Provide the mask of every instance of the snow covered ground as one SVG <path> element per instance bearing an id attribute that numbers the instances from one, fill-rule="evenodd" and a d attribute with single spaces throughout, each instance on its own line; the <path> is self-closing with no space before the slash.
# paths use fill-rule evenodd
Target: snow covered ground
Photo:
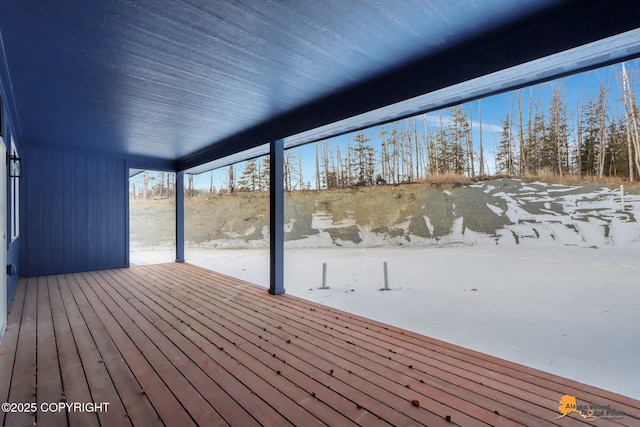
<path id="1" fill-rule="evenodd" d="M 436 241 L 412 236 L 410 245 L 385 246 L 386 242 L 375 242 L 376 236 L 361 229 L 363 245 L 347 244 L 339 248 L 323 231 L 305 240 L 288 242 L 285 257 L 285 286 L 287 293 L 509 360 L 640 399 L 640 222 L 640 195 L 625 196 L 625 210 L 621 209 L 619 192 L 607 188 L 591 189 L 586 193 L 575 187 L 533 183 L 506 190 L 479 183 L 482 191 L 492 197 L 489 202 L 481 201 L 496 218 L 507 218 L 501 229 L 491 235 L 465 229 L 462 216 L 457 217 L 449 235 Z M 268 283 L 268 251 L 264 249 L 211 249 L 201 247 L 186 249 L 186 261 L 267 287 Z M 174 259 L 173 251 L 154 250 L 131 252 L 131 264 L 170 261 Z M 388 261 L 390 291 L 383 291 L 383 261 Z M 319 289 L 322 283 L 322 265 L 327 262 L 327 289 Z M 463 210 L 462 205 L 454 206 L 454 214 Z"/>

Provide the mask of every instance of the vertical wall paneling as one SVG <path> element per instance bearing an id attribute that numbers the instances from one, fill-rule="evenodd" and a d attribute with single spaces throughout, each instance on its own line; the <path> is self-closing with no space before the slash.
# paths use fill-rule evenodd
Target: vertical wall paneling
<path id="1" fill-rule="evenodd" d="M 122 158 L 69 151 L 65 152 L 39 147 L 29 147 L 26 153 L 28 160 L 23 179 L 25 187 L 25 210 L 24 219 L 25 239 L 21 247 L 24 262 L 22 275 L 31 276 L 123 267 L 127 266 L 127 241 L 126 181 L 126 161 Z"/>
<path id="2" fill-rule="evenodd" d="M 98 209 L 95 225 L 96 227 L 92 236 L 98 236 L 110 234 L 110 227 L 112 215 L 104 215 L 99 213 L 104 212 L 108 212 L 109 207 L 109 192 L 100 191 L 103 185 L 103 181 L 110 182 L 109 165 L 109 158 L 104 161 L 96 161 L 96 174 L 95 178 L 96 188 L 95 187 Z M 109 254 L 113 243 L 109 240 L 102 243 L 97 241 L 92 242 L 96 258 L 108 263 L 110 258 Z"/>
<path id="3" fill-rule="evenodd" d="M 128 211 L 126 208 L 125 199 L 128 198 L 128 184 L 124 179 L 124 173 L 126 173 L 126 163 L 121 159 L 113 158 L 109 158 L 108 178 L 117 191 L 109 191 L 107 199 L 107 205 L 119 213 L 119 217 L 111 216 L 108 217 L 108 230 L 122 230 L 124 225 L 124 231 L 119 240 L 109 240 L 108 260 L 110 264 L 121 264 L 127 265 L 126 258 L 126 223 L 128 215 Z"/>
<path id="4" fill-rule="evenodd" d="M 100 214 L 101 208 L 99 205 L 98 184 L 97 180 L 99 176 L 98 166 L 98 162 L 96 158 L 92 156 L 87 156 L 87 166 L 86 170 L 82 171 L 78 174 L 79 179 L 85 179 L 87 184 L 87 191 L 85 194 L 85 207 L 87 211 L 87 229 L 83 236 L 85 243 L 85 248 L 89 259 L 96 260 L 98 255 L 96 239 L 91 237 L 98 235 L 98 223 L 102 215 Z"/>
<path id="5" fill-rule="evenodd" d="M 64 156 L 61 152 L 52 152 L 46 157 L 50 164 L 55 165 L 55 169 L 50 171 L 50 176 L 47 182 L 49 187 L 46 194 L 41 195 L 42 198 L 50 197 L 50 204 L 46 210 L 48 220 L 44 227 L 51 230 L 47 236 L 47 240 L 52 248 L 49 252 L 49 259 L 46 260 L 50 268 L 56 265 L 62 265 L 68 257 L 68 246 L 67 242 L 71 241 L 71 236 L 65 236 L 64 229 L 64 225 L 67 221 L 64 215 L 63 208 L 65 200 L 66 190 L 64 187 L 64 175 L 69 171 L 65 171 L 63 162 Z M 70 268 L 74 268 L 71 264 Z"/>
<path id="6" fill-rule="evenodd" d="M 65 218 L 62 232 L 68 237 L 69 245 L 65 254 L 65 258 L 64 263 L 69 265 L 72 269 L 75 267 L 72 254 L 76 251 L 75 225 L 77 222 L 76 210 L 69 200 L 76 198 L 76 180 L 72 178 L 76 173 L 64 173 L 62 187 L 64 190 L 62 200 L 63 217 Z M 63 166 L 64 170 L 73 170 L 76 166 L 76 162 L 73 155 L 66 153 L 63 156 Z"/>
<path id="7" fill-rule="evenodd" d="M 79 230 L 87 230 L 89 226 L 88 215 L 88 208 L 85 206 L 81 206 L 77 203 L 71 203 L 72 200 L 79 200 L 82 196 L 88 194 L 90 176 L 86 175 L 85 179 L 75 179 L 75 191 L 72 198 L 69 198 L 69 205 L 75 205 L 73 208 L 75 212 L 76 220 L 74 225 L 74 229 L 75 249 L 74 253 L 82 248 L 88 252 L 88 241 L 86 237 L 86 233 L 79 232 Z M 86 156 L 72 155 L 73 163 L 74 176 L 79 176 L 90 171 Z M 90 202 L 87 200 L 87 204 Z"/>

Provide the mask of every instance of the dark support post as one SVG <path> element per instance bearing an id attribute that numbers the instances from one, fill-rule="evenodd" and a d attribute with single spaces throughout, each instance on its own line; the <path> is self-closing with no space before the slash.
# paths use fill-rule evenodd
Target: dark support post
<path id="1" fill-rule="evenodd" d="M 184 251 L 184 172 L 177 172 L 175 184 L 176 210 L 176 262 L 185 262 Z"/>
<path id="2" fill-rule="evenodd" d="M 284 270 L 284 182 L 283 178 L 284 168 L 284 140 L 278 140 L 270 143 L 270 280 L 269 293 L 273 295 L 283 294 L 285 292 L 283 272 Z"/>

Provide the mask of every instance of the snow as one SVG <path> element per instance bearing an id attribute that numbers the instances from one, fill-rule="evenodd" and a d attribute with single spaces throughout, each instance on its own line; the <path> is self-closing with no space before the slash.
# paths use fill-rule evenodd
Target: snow
<path id="1" fill-rule="evenodd" d="M 418 248 L 295 248 L 285 250 L 285 287 L 287 293 L 449 342 L 635 398 L 640 398 L 640 371 L 637 365 L 640 348 L 640 323 L 639 246 L 594 248 L 555 246 L 544 247 L 458 246 Z M 268 287 L 268 251 L 261 249 L 186 249 L 187 262 Z M 390 292 L 383 292 L 383 261 L 388 261 Z M 327 282 L 329 289 L 321 290 L 322 262 L 328 263 Z M 157 252 L 148 252 L 147 261 L 158 262 Z"/>
<path id="2" fill-rule="evenodd" d="M 619 192 L 607 189 L 579 194 L 571 194 L 577 187 L 565 187 L 537 182 L 522 188 L 521 192 L 496 192 L 494 186 L 486 186 L 498 202 L 486 205 L 494 215 L 509 217 L 510 222 L 491 236 L 465 229 L 463 217 L 455 218 L 450 235 L 437 240 L 412 236 L 410 242 L 362 230 L 362 245 L 339 241 L 340 248 L 326 231 L 305 239 L 287 242 L 285 257 L 285 287 L 287 293 L 545 371 L 635 398 L 640 400 L 640 370 L 638 366 L 640 350 L 640 262 L 640 225 L 635 218 L 640 218 L 640 196 L 625 195 L 625 211 L 621 211 Z M 268 285 L 269 258 L 267 249 L 226 249 L 187 246 L 185 258 L 188 262 L 264 286 Z M 174 252 L 165 250 L 136 251 L 131 254 L 132 263 L 150 263 L 174 260 Z M 383 282 L 383 264 L 386 260 L 388 264 L 391 292 L 380 292 Z M 327 214 L 312 218 L 318 228 L 336 226 Z M 323 262 L 328 263 L 327 280 L 329 289 L 320 290 Z M 429 232 L 433 234 L 432 220 L 424 216 Z M 352 218 L 347 218 L 338 226 L 353 226 Z M 545 209 L 523 209 L 537 203 Z M 541 187 L 532 197 L 532 186 Z"/>
<path id="3" fill-rule="evenodd" d="M 346 218 L 341 221 L 334 221 L 332 214 L 324 211 L 319 211 L 312 215 L 312 228 L 322 230 L 333 228 L 344 228 L 356 226 L 356 222 L 355 218 Z"/>
<path id="4" fill-rule="evenodd" d="M 425 215 L 423 215 L 423 219 L 425 220 L 425 223 L 429 232 L 431 236 L 433 236 L 434 230 L 434 226 L 433 226 L 429 217 Z"/>
<path id="5" fill-rule="evenodd" d="M 500 208 L 491 204 L 487 203 L 486 202 L 486 206 L 497 215 L 500 216 L 505 212 Z"/>

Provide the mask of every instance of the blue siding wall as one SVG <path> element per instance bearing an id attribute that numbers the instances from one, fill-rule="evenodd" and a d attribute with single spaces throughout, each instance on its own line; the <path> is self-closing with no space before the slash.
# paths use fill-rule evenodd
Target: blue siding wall
<path id="1" fill-rule="evenodd" d="M 40 147 L 27 147 L 23 169 L 25 207 L 23 217 L 24 239 L 22 243 L 21 274 L 25 276 L 33 276 L 123 267 L 127 267 L 127 193 L 128 189 L 126 161 L 122 158 L 75 152 L 58 151 Z"/>

